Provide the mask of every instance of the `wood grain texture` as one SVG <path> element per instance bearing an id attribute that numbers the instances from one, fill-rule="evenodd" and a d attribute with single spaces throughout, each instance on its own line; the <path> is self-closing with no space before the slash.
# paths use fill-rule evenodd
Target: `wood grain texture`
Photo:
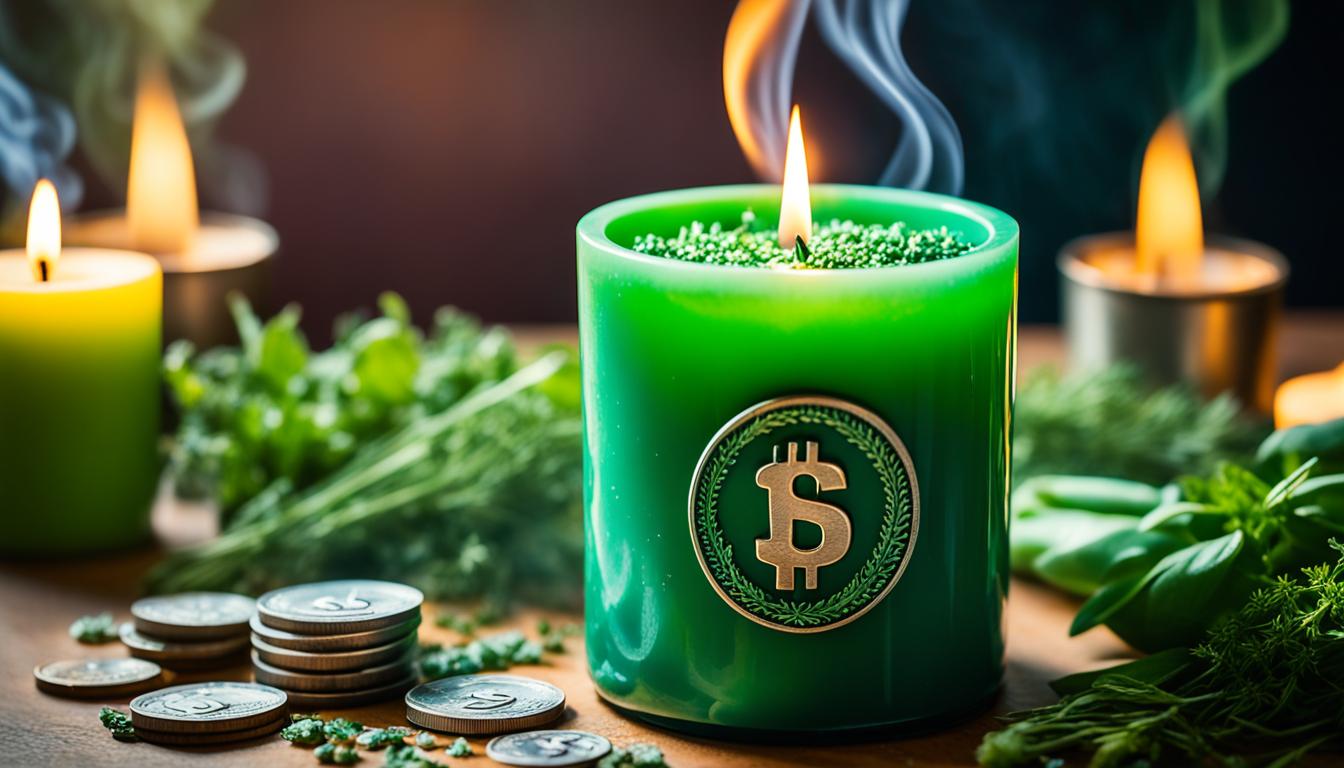
<path id="1" fill-rule="evenodd" d="M 185 749 L 115 742 L 96 722 L 101 704 L 126 705 L 126 699 L 104 702 L 71 701 L 46 695 L 34 689 L 32 667 L 57 659 L 124 655 L 121 645 L 81 646 L 67 635 L 68 624 L 80 615 L 108 610 L 125 620 L 143 573 L 154 563 L 161 549 L 75 562 L 0 563 L 0 766 L 316 766 L 308 749 L 294 748 L 275 737 L 229 748 Z M 1003 690 L 990 711 L 939 733 L 828 746 L 737 744 L 684 737 L 628 720 L 598 700 L 585 671 L 581 640 L 571 638 L 567 654 L 550 656 L 546 666 L 514 668 L 517 672 L 547 680 L 566 690 L 569 705 L 562 725 L 602 733 L 618 745 L 637 740 L 658 743 L 676 768 L 770 766 L 972 766 L 973 753 L 983 734 L 995 726 L 995 714 L 1052 701 L 1047 681 L 1064 674 L 1103 666 L 1127 657 L 1126 647 L 1103 628 L 1069 640 L 1066 629 L 1077 603 L 1039 585 L 1014 580 L 1006 614 L 1008 668 Z M 1344 359 L 1344 315 L 1293 316 L 1285 328 L 1283 367 L 1289 373 L 1325 369 Z M 208 509 L 163 500 L 155 512 L 155 527 L 163 546 L 174 546 L 211 536 L 215 523 Z M 1059 338 L 1054 329 L 1024 328 L 1021 335 L 1021 371 L 1060 358 Z M 405 724 L 403 707 L 398 701 L 340 711 L 369 725 Z M 453 641 L 457 636 L 433 625 L 433 617 L 447 608 L 429 605 L 420 633 L 423 641 Z M 527 330 L 522 337 L 527 344 L 574 338 L 572 326 Z M 449 765 L 480 766 L 492 764 L 483 756 L 485 739 L 471 740 L 479 755 L 462 761 L 435 755 Z M 248 679 L 248 668 L 239 667 L 219 673 L 181 677 L 177 680 Z M 532 634 L 541 613 L 525 610 L 506 623 Z M 366 754 L 362 765 L 380 765 L 381 755 Z M 577 617 L 545 614 L 553 622 L 577 621 Z"/>

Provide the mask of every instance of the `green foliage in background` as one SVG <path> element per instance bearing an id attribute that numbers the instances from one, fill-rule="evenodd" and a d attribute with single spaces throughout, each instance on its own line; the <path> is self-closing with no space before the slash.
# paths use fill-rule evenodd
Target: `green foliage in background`
<path id="1" fill-rule="evenodd" d="M 1228 394 L 1206 402 L 1184 387 L 1155 389 L 1145 385 L 1136 369 L 1121 366 L 1061 376 L 1047 367 L 1032 371 L 1018 390 L 1014 408 L 1013 443 L 1014 482 L 1020 483 L 1035 476 L 1053 474 L 1108 476 L 1161 485 L 1183 475 L 1208 473 L 1222 461 L 1248 459 L 1269 428 L 1242 416 L 1237 402 Z"/>
<path id="2" fill-rule="evenodd" d="M 225 511 L 222 536 L 200 547 L 174 554 L 150 575 L 153 590 L 233 589 L 253 593 L 279 585 L 339 576 L 393 579 L 418 586 L 433 598 L 514 597 L 570 606 L 578 600 L 581 556 L 581 463 L 577 373 L 573 352 L 554 351 L 521 368 L 506 331 L 486 328 L 452 309 L 440 310 L 428 335 L 415 328 L 400 297 L 383 295 L 381 317 L 341 319 L 331 349 L 313 353 L 298 327 L 298 309 L 290 308 L 263 324 L 241 300 L 233 305 L 243 345 L 195 354 L 189 345 L 175 344 L 165 356 L 166 377 L 182 415 L 171 460 L 181 490 L 214 497 Z"/>

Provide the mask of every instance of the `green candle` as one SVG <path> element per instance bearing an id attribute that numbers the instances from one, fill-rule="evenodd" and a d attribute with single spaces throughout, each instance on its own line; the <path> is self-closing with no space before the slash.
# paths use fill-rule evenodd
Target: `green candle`
<path id="1" fill-rule="evenodd" d="M 672 236 L 695 220 L 735 227 L 748 208 L 764 221 L 779 220 L 779 188 L 753 185 L 673 191 L 610 203 L 588 214 L 578 225 L 580 327 L 585 414 L 587 643 L 591 673 L 602 696 L 633 713 L 684 728 L 814 732 L 910 724 L 961 714 L 992 697 L 1002 677 L 1001 608 L 1008 577 L 1006 529 L 1011 401 L 1015 358 L 1017 225 L 1000 211 L 949 197 L 891 189 L 824 185 L 812 188 L 813 218 L 955 231 L 975 246 L 966 254 L 924 263 L 867 269 L 779 269 L 691 263 L 634 252 L 634 240 L 644 235 Z"/>
<path id="2" fill-rule="evenodd" d="M 43 265 L 37 269 L 24 251 L 0 251 L 0 516 L 3 520 L 0 553 L 11 555 L 70 554 L 123 547 L 145 540 L 149 531 L 149 510 L 158 476 L 159 362 L 162 283 L 160 267 L 150 256 L 123 251 L 59 248 L 59 229 L 55 229 L 55 246 L 42 254 Z"/>

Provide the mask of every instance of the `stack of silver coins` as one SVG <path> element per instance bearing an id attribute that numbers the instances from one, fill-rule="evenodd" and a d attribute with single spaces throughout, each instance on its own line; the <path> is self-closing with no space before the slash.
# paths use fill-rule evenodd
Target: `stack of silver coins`
<path id="1" fill-rule="evenodd" d="M 210 745 L 256 739 L 276 732 L 287 723 L 287 698 L 284 692 L 270 686 L 233 682 L 211 682 L 168 687 L 138 696 L 130 702 L 131 717 L 137 736 L 147 742 L 176 746 Z"/>
<path id="2" fill-rule="evenodd" d="M 120 637 L 132 656 L 154 662 L 169 669 L 185 671 L 219 668 L 241 662 L 248 645 L 248 623 L 255 610 L 255 601 L 247 596 L 228 593 L 199 592 L 146 598 L 136 601 L 131 608 L 133 622 L 121 626 Z"/>
<path id="3" fill-rule="evenodd" d="M 255 681 L 287 691 L 292 706 L 319 709 L 336 708 L 395 698 L 417 683 L 414 661 L 423 594 L 412 587 L 389 582 L 365 580 L 342 580 L 289 587 L 266 593 L 257 600 L 257 610 L 251 621 L 252 658 Z"/>

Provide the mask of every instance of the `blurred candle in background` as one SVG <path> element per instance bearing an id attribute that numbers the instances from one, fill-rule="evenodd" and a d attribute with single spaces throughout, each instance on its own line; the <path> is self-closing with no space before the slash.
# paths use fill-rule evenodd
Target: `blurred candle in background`
<path id="1" fill-rule="evenodd" d="M 1281 385 L 1276 394 L 1274 408 L 1275 426 L 1280 429 L 1305 424 L 1318 423 L 1344 417 L 1344 362 L 1333 370 L 1308 374 L 1290 379 Z"/>
<path id="2" fill-rule="evenodd" d="M 1064 245 L 1058 261 L 1063 278 L 1063 319 L 1071 367 L 1088 369 L 1123 363 L 1135 365 L 1154 384 L 1186 383 L 1209 397 L 1230 390 L 1245 406 L 1267 413 L 1273 402 L 1277 332 L 1288 268 L 1280 253 L 1257 242 L 1204 235 L 1196 172 L 1181 121 L 1173 115 L 1159 125 L 1145 153 L 1140 182 L 1135 232 L 1084 236 Z"/>
<path id="3" fill-rule="evenodd" d="M 34 192 L 29 219 L 27 250 L 0 251 L 0 514 L 4 523 L 0 552 L 9 555 L 72 554 L 130 546 L 145 539 L 149 531 L 149 512 L 158 477 L 159 361 L 163 279 L 158 263 L 148 255 L 121 250 L 62 249 L 59 206 L 53 185 L 44 179 Z"/>
<path id="4" fill-rule="evenodd" d="M 201 349 L 236 341 L 235 327 L 226 302 L 233 291 L 247 297 L 255 305 L 264 305 L 269 291 L 269 264 L 279 245 L 278 235 L 268 224 L 250 217 L 198 211 L 196 183 L 189 141 L 166 70 L 153 62 L 142 69 L 136 94 L 126 211 L 94 212 L 71 221 L 67 240 L 79 244 L 130 249 L 151 253 L 160 261 L 164 272 L 164 340 L 189 339 Z"/>

